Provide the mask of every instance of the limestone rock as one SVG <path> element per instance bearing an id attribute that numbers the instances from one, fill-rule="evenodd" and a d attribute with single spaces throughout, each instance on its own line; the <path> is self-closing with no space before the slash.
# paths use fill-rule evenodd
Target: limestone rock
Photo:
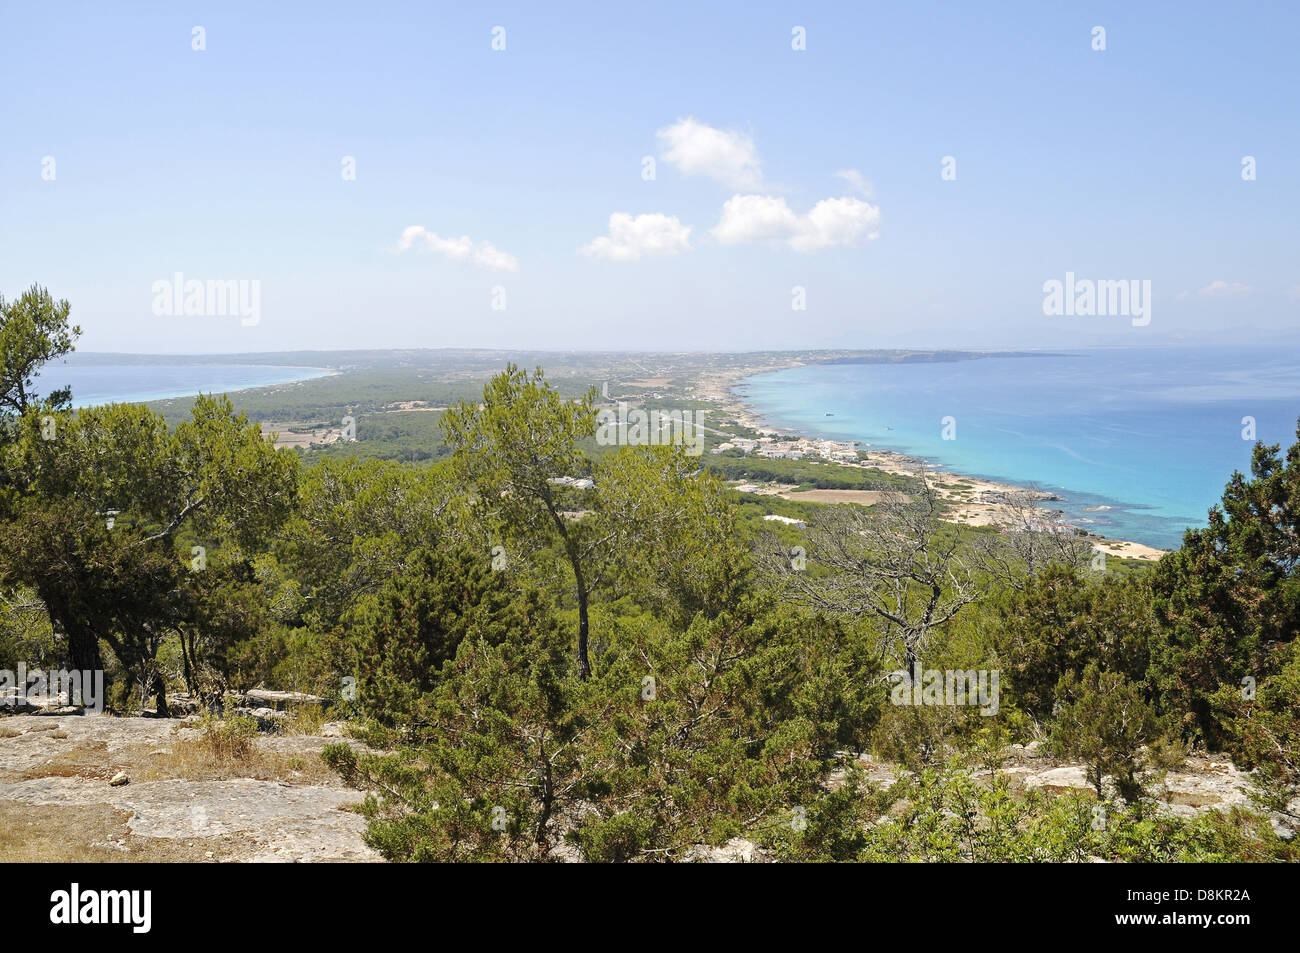
<path id="1" fill-rule="evenodd" d="M 733 838 L 719 848 L 700 845 L 692 846 L 686 853 L 685 858 L 686 862 L 703 863 L 766 863 L 771 862 L 770 854 L 751 841 L 740 838 Z"/>
<path id="2" fill-rule="evenodd" d="M 50 706 L 42 707 L 32 712 L 33 715 L 42 716 L 75 716 L 84 715 L 84 710 L 81 706 L 62 705 L 58 706 Z"/>
<path id="3" fill-rule="evenodd" d="M 260 731 L 273 731 L 277 730 L 281 722 L 288 718 L 286 713 L 267 707 L 239 707 L 232 710 L 233 715 L 254 718 Z"/>
<path id="4" fill-rule="evenodd" d="M 321 704 L 323 700 L 320 696 L 298 692 L 291 692 L 262 689 L 250 689 L 241 696 L 240 703 L 249 707 L 270 708 L 279 711 L 291 704 Z"/>
<path id="5" fill-rule="evenodd" d="M 0 736 L 0 817 L 13 818 L 25 804 L 50 805 L 90 813 L 108 805 L 121 815 L 121 828 L 103 832 L 91 843 L 119 843 L 124 861 L 152 848 L 155 840 L 190 848 L 189 860 L 372 862 L 382 859 L 362 841 L 366 822 L 353 808 L 364 796 L 330 775 L 306 784 L 286 778 L 261 780 L 235 777 L 209 780 L 179 778 L 151 779 L 147 766 L 164 751 L 202 736 L 183 721 L 102 715 L 58 720 L 68 739 L 54 738 L 54 719 L 20 715 L 0 719 L 0 724 L 22 734 Z M 255 743 L 279 761 L 316 759 L 330 740 L 319 736 L 272 734 L 260 736 Z M 99 772 L 71 775 L 49 770 L 53 757 L 74 749 L 87 753 L 101 766 Z M 114 785 L 106 776 L 115 772 L 130 783 Z"/>

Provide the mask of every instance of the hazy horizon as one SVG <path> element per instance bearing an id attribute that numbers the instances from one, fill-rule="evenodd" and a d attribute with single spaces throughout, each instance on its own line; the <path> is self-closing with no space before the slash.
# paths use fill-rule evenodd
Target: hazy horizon
<path id="1" fill-rule="evenodd" d="M 7 35 L 24 37 L 0 63 L 11 145 L 0 158 L 7 229 L 0 237 L 0 293 L 12 299 L 35 281 L 71 302 L 84 350 L 165 354 L 509 346 L 529 350 L 711 351 L 893 348 L 954 349 L 1293 341 L 1300 308 L 1294 212 L 1298 195 L 1293 38 L 1300 10 L 1266 4 L 1223 18 L 1213 5 L 1099 3 L 1078 11 L 1013 4 L 978 11 L 950 2 L 881 9 L 763 5 L 703 10 L 684 4 L 613 10 L 495 6 L 490 12 L 293 4 L 273 9 L 240 2 L 214 11 L 162 13 L 10 6 L 0 17 Z M 1045 282 L 1150 282 L 1143 317 L 1044 315 Z M 180 281 L 256 283 L 256 313 L 170 314 L 156 287 Z"/>
<path id="2" fill-rule="evenodd" d="M 945 351 L 960 353 L 998 352 L 1009 351 L 1046 354 L 1059 352 L 1122 349 L 1149 349 L 1155 351 L 1172 349 L 1218 349 L 1221 345 L 1212 342 L 1173 341 L 1149 343 L 1088 344 L 1055 346 L 976 345 L 926 346 L 921 345 L 789 347 L 730 349 L 699 348 L 659 349 L 650 348 L 512 347 L 479 345 L 324 348 L 288 348 L 254 351 L 124 351 L 78 349 L 61 360 L 75 362 L 78 357 L 165 357 L 184 358 L 247 357 L 296 354 L 377 353 L 404 351 L 450 351 L 514 353 L 523 352 L 534 353 L 611 355 L 624 354 L 660 355 L 665 354 L 708 354 L 742 356 L 747 354 L 863 352 L 882 351 L 923 353 Z M 1240 350 L 1266 349 L 1267 343 L 1241 345 Z"/>

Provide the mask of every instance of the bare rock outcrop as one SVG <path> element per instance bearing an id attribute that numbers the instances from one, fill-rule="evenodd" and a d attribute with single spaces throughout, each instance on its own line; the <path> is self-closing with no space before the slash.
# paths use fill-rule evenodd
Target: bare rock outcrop
<path id="1" fill-rule="evenodd" d="M 331 740 L 320 736 L 282 734 L 257 737 L 258 760 L 250 764 L 263 774 L 273 767 L 272 777 L 207 777 L 208 765 L 198 765 L 196 777 L 168 777 L 191 768 L 179 755 L 202 736 L 198 729 L 177 720 L 91 716 L 63 719 L 24 715 L 0 720 L 0 826 L 13 831 L 35 817 L 57 817 L 62 842 L 81 837 L 82 843 L 66 843 L 66 856 L 25 856 L 21 837 L 0 838 L 0 859 L 86 859 L 148 859 L 249 862 L 376 861 L 381 858 L 362 841 L 366 821 L 352 809 L 363 797 L 321 766 L 318 754 Z M 4 845 L 21 853 L 6 858 Z"/>

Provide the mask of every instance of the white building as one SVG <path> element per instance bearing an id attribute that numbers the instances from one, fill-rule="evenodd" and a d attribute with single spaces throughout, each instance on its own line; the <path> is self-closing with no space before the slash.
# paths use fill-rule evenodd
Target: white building
<path id="1" fill-rule="evenodd" d="M 769 514 L 764 516 L 764 521 L 775 521 L 801 529 L 807 528 L 807 523 L 804 521 L 776 514 Z"/>

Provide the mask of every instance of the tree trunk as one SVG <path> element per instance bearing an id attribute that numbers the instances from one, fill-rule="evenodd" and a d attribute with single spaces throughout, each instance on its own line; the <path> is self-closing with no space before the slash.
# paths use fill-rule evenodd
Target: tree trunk
<path id="1" fill-rule="evenodd" d="M 588 613 L 589 591 L 582 570 L 581 560 L 571 539 L 561 525 L 566 550 L 574 575 L 579 614 L 579 627 L 577 656 L 579 677 L 585 681 L 591 674 L 588 651 L 588 642 L 589 628 Z"/>
<path id="2" fill-rule="evenodd" d="M 545 849 L 548 841 L 547 829 L 554 806 L 554 784 L 551 764 L 546 755 L 544 737 L 541 746 L 541 754 L 545 767 L 543 781 L 542 802 L 536 829 L 535 842 L 539 849 Z"/>
<path id="3" fill-rule="evenodd" d="M 578 590 L 579 627 L 578 644 L 578 659 L 579 677 L 584 680 L 590 677 L 591 673 L 588 652 L 588 636 L 589 632 L 588 613 L 588 594 L 585 586 L 579 584 Z"/>
<path id="4" fill-rule="evenodd" d="M 198 694 L 196 689 L 194 673 L 190 657 L 191 654 L 187 646 L 188 638 L 183 628 L 179 634 L 179 639 L 182 652 L 184 675 L 187 690 L 192 698 L 197 698 Z"/>
<path id="5" fill-rule="evenodd" d="M 74 671 L 91 672 L 99 671 L 103 668 L 98 635 L 88 627 L 80 625 L 71 625 L 65 623 L 63 627 L 67 635 L 68 643 L 68 660 L 69 668 Z"/>
<path id="6" fill-rule="evenodd" d="M 155 673 L 153 677 L 153 689 L 156 695 L 157 703 L 156 708 L 157 712 L 160 717 L 170 717 L 166 696 L 166 688 L 164 680 L 159 673 Z"/>
<path id="7" fill-rule="evenodd" d="M 579 611 L 579 630 L 577 655 L 579 677 L 584 680 L 589 679 L 591 672 L 588 653 L 588 608 L 589 594 L 583 574 L 581 561 L 576 546 L 565 525 L 564 520 L 548 497 L 547 506 L 563 543 L 573 571 Z"/>

